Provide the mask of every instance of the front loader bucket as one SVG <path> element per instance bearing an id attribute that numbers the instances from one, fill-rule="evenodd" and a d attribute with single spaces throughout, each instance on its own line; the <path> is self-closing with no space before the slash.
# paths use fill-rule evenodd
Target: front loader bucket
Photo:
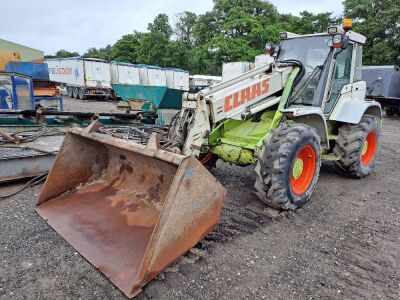
<path id="1" fill-rule="evenodd" d="M 219 216 L 226 190 L 195 158 L 172 153 L 149 146 L 145 146 L 80 129 L 70 129 L 64 141 L 37 202 L 36 212 L 92 264 L 101 271 L 128 297 L 133 297 L 141 291 L 141 287 L 193 246 L 213 229 Z"/>

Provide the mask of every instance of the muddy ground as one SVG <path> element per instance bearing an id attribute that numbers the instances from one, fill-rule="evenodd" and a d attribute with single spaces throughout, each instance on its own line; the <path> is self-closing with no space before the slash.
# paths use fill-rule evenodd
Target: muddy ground
<path id="1" fill-rule="evenodd" d="M 270 215 L 254 194 L 253 185 L 255 178 L 252 167 L 242 168 L 220 163 L 212 172 L 229 189 L 220 220 L 215 230 L 194 248 L 145 287 L 137 299 L 369 299 L 400 299 L 400 119 L 384 119 L 381 153 L 375 172 L 364 180 L 350 180 L 334 173 L 327 167 L 323 167 L 317 187 L 309 203 L 302 209 L 295 212 L 285 213 L 276 218 Z M 42 186 L 37 186 L 18 195 L 0 202 L 0 299 L 124 299 L 123 295 L 98 271 L 87 262 L 40 218 L 34 211 L 35 200 Z"/>

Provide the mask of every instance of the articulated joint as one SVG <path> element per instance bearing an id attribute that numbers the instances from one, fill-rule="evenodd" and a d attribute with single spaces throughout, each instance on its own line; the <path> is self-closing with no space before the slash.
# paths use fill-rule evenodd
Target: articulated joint
<path id="1" fill-rule="evenodd" d="M 205 95 L 204 94 L 200 92 L 195 94 L 193 93 L 185 92 L 183 95 L 183 100 L 190 101 L 203 101 L 205 99 Z"/>

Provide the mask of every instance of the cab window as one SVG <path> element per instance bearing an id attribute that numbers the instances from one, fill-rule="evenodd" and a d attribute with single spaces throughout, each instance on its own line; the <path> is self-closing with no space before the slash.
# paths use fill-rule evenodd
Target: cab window
<path id="1" fill-rule="evenodd" d="M 341 52 L 336 55 L 336 62 L 334 74 L 333 76 L 331 92 L 328 100 L 325 106 L 324 113 L 330 113 L 333 106 L 336 102 L 338 98 L 343 87 L 344 86 L 350 83 L 351 69 L 352 57 L 353 49 L 353 45 L 349 43 L 349 46 L 345 49 L 341 50 Z"/>

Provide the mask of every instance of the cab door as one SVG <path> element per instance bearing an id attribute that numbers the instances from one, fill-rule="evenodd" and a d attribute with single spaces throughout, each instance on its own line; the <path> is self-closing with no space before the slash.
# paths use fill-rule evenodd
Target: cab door
<path id="1" fill-rule="evenodd" d="M 331 84 L 327 86 L 330 90 L 326 101 L 324 105 L 324 114 L 330 114 L 335 106 L 340 97 L 344 97 L 351 96 L 352 89 L 353 75 L 352 64 L 353 66 L 353 55 L 355 44 L 349 43 L 348 48 L 340 50 L 334 59 L 334 66 Z"/>

